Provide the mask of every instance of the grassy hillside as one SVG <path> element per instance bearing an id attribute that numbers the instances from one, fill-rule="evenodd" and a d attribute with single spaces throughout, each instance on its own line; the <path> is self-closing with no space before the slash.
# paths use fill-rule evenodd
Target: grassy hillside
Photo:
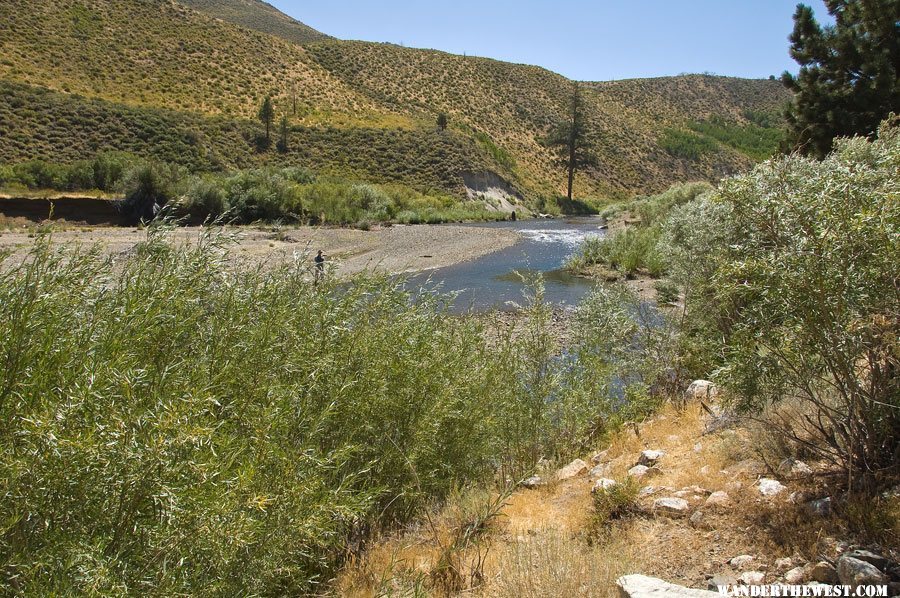
<path id="1" fill-rule="evenodd" d="M 76 127 L 32 112 L 41 112 L 6 93 L 4 107 L 14 139 L 1 150 L 0 160 L 12 162 L 36 158 L 67 161 L 82 157 L 74 154 L 124 146 L 140 153 L 165 156 L 194 169 L 271 161 L 303 165 L 321 172 L 463 193 L 463 173 L 493 171 L 531 200 L 561 193 L 564 177 L 541 142 L 551 127 L 565 117 L 572 81 L 541 68 L 385 44 L 331 40 L 256 0 L 70 0 L 48 3 L 0 0 L 0 80 L 30 86 L 12 94 L 36 94 L 75 120 Z M 696 75 L 680 77 L 585 84 L 585 106 L 600 165 L 576 179 L 576 195 L 602 200 L 662 190 L 676 180 L 714 179 L 746 168 L 775 149 L 778 135 L 772 116 L 789 96 L 779 83 Z M 295 139 L 294 150 L 284 155 L 255 151 L 251 128 L 261 100 L 269 93 L 275 98 L 277 116 L 288 115 Z M 451 130 L 443 137 L 434 134 L 437 113 L 448 113 Z M 134 139 L 135 122 L 150 119 L 154 125 Z M 96 111 L 113 114 L 111 122 L 129 122 L 114 130 Z M 48 88 L 58 95 L 38 94 L 38 88 Z"/>
<path id="2" fill-rule="evenodd" d="M 180 4 L 196 9 L 228 22 L 250 29 L 276 36 L 293 43 L 299 44 L 326 39 L 328 36 L 285 15 L 267 3 L 260 0 L 179 0 Z"/>

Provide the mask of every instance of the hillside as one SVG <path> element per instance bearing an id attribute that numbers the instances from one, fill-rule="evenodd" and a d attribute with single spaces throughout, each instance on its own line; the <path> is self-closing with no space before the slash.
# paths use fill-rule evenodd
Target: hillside
<path id="1" fill-rule="evenodd" d="M 0 80 L 5 81 L 2 109 L 9 117 L 6 133 L 17 140 L 3 148 L 0 161 L 13 162 L 36 158 L 66 161 L 76 159 L 74 147 L 89 152 L 112 146 L 182 163 L 193 168 L 230 168 L 265 162 L 301 164 L 322 172 L 465 194 L 464 181 L 487 172 L 499 175 L 498 185 L 534 201 L 560 193 L 564 179 L 541 140 L 565 115 L 572 82 L 543 68 L 391 45 L 330 39 L 257 0 L 103 0 L 62 0 L 52 3 L 0 0 Z M 789 96 L 779 83 L 697 75 L 679 77 L 584 84 L 587 115 L 600 165 L 577 178 L 576 195 L 602 200 L 661 190 L 674 181 L 715 178 L 747 168 L 773 148 L 772 117 Z M 99 138 L 96 132 L 80 130 L 94 141 L 75 139 L 61 123 L 43 117 L 14 96 L 33 94 L 77 115 L 81 106 L 156 122 L 151 138 L 187 135 L 200 141 L 202 159 L 162 149 L 144 137 L 132 138 L 130 125 Z M 253 143 L 257 108 L 266 95 L 274 96 L 278 116 L 287 115 L 298 142 L 288 154 L 259 153 Z M 434 148 L 435 118 L 440 111 L 449 114 L 451 128 Z M 210 118 L 243 135 L 216 134 Z M 444 146 L 453 146 L 459 159 L 446 160 Z M 38 128 L 24 124 L 45 118 Z M 42 87 L 59 95 L 43 94 Z"/>
<path id="2" fill-rule="evenodd" d="M 267 3 L 260 0 L 180 0 L 181 4 L 209 14 L 215 17 L 240 26 L 279 37 L 293 43 L 302 44 L 313 41 L 318 41 L 329 37 L 316 30 L 285 15 Z"/>

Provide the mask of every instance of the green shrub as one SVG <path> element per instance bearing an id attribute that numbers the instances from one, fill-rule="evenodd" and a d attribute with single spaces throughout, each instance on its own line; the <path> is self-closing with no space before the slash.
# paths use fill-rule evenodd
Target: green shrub
<path id="1" fill-rule="evenodd" d="M 591 527 L 595 534 L 602 533 L 604 527 L 612 521 L 626 517 L 636 512 L 638 507 L 637 502 L 641 485 L 635 478 L 628 476 L 622 481 L 608 488 L 593 493 L 593 512 Z"/>
<path id="2" fill-rule="evenodd" d="M 484 343 L 484 331 L 475 320 L 450 317 L 443 298 L 403 291 L 403 281 L 382 277 L 310 283 L 308 259 L 263 271 L 227 266 L 226 239 L 206 233 L 195 246 L 177 246 L 166 241 L 160 226 L 130 254 L 114 262 L 93 251 L 52 245 L 40 236 L 25 260 L 0 268 L 0 480 L 7 500 L 0 501 L 0 578 L 6 586 L 30 595 L 100 593 L 299 595 L 322 591 L 345 556 L 348 539 L 374 527 L 403 523 L 463 485 L 524 474 L 543 455 L 565 455 L 597 430 L 609 397 L 585 394 L 566 368 L 556 368 L 547 307 L 538 288 L 533 295 L 526 336 Z"/>
<path id="3" fill-rule="evenodd" d="M 875 143 L 862 138 L 837 141 L 835 152 L 823 161 L 789 155 L 757 167 L 752 173 L 725 181 L 708 207 L 693 205 L 691 214 L 718 214 L 718 222 L 708 224 L 708 240 L 675 221 L 672 236 L 683 250 L 676 271 L 687 273 L 696 264 L 694 274 L 683 275 L 689 287 L 708 291 L 689 293 L 690 314 L 711 325 L 719 340 L 713 351 L 722 356 L 721 377 L 741 410 L 757 413 L 767 409 L 779 414 L 769 420 L 773 430 L 848 473 L 850 489 L 871 491 L 881 485 L 897 483 L 900 473 L 896 456 L 900 446 L 900 389 L 895 372 L 898 368 L 896 263 L 900 263 L 900 205 L 896 200 L 896 175 L 900 159 L 900 134 L 885 122 Z"/>
<path id="4" fill-rule="evenodd" d="M 697 161 L 704 155 L 716 152 L 719 146 L 716 142 L 708 138 L 680 129 L 674 129 L 670 128 L 664 130 L 659 142 L 660 147 L 675 157 L 681 158 L 693 161 Z"/>
<path id="5" fill-rule="evenodd" d="M 176 186 L 185 176 L 185 172 L 176 166 L 157 162 L 142 162 L 131 167 L 123 176 L 120 186 L 124 196 L 123 209 L 128 215 L 136 219 L 147 221 L 153 220 L 161 209 L 169 203 L 176 195 Z"/>

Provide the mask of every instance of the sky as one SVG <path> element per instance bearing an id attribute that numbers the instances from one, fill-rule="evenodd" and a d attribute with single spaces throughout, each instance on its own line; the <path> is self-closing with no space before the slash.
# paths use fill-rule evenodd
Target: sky
<path id="1" fill-rule="evenodd" d="M 763 78 L 799 68 L 787 52 L 796 0 L 418 0 L 266 0 L 276 8 L 322 32 L 338 38 L 397 43 L 410 47 L 427 48 L 542 66 L 575 80 L 606 80 L 708 72 L 722 75 Z M 830 22 L 822 0 L 805 0 L 820 21 Z"/>

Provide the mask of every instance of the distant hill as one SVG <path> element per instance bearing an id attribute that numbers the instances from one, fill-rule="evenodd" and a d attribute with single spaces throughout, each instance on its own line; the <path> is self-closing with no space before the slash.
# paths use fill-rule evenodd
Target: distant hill
<path id="1" fill-rule="evenodd" d="M 234 24 L 264 33 L 273 35 L 294 43 L 300 44 L 327 39 L 328 36 L 282 13 L 267 3 L 260 0 L 178 0 L 181 4 L 209 14 L 215 17 Z"/>
<path id="2" fill-rule="evenodd" d="M 34 158 L 74 160 L 77 148 L 88 154 L 114 144 L 197 168 L 222 168 L 276 162 L 306 165 L 321 172 L 465 194 L 467 181 L 491 179 L 532 200 L 561 193 L 564 178 L 541 141 L 554 124 L 565 117 L 572 82 L 543 68 L 392 45 L 330 39 L 258 0 L 57 0 L 52 2 L 0 0 L 0 114 L 0 134 L 16 141 L 0 145 L 0 162 Z M 660 190 L 677 181 L 715 178 L 748 168 L 777 144 L 780 106 L 790 98 L 779 82 L 698 75 L 582 84 L 599 166 L 577 177 L 576 194 L 601 200 Z M 273 95 L 279 117 L 286 114 L 298 140 L 289 154 L 259 153 L 252 142 L 260 126 L 253 121 L 264 96 Z M 123 139 L 70 124 L 105 118 L 110 115 Z M 37 113 L 29 102 L 47 103 L 67 115 L 68 125 Z M 440 111 L 449 114 L 449 131 L 436 133 L 435 118 Z M 185 137 L 193 148 L 188 152 L 181 143 L 157 145 L 153 140 Z"/>

